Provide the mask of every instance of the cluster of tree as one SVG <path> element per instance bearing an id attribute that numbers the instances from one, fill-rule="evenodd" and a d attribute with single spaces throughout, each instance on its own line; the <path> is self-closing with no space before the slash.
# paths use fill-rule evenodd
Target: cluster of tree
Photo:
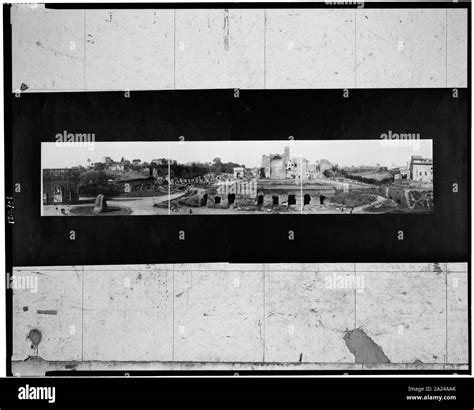
<path id="1" fill-rule="evenodd" d="M 374 185 L 378 185 L 391 184 L 392 183 L 394 179 L 392 175 L 379 179 L 370 178 L 358 175 L 347 174 L 346 177 L 360 182 L 374 184 Z"/>
<path id="2" fill-rule="evenodd" d="M 188 179 L 202 177 L 209 173 L 232 173 L 235 167 L 239 167 L 242 165 L 231 162 L 223 163 L 220 158 L 214 158 L 212 165 L 201 163 L 193 163 L 188 165 L 178 164 L 174 160 L 169 169 L 171 178 L 179 178 Z M 112 195 L 120 192 L 118 187 L 114 184 L 109 182 L 109 177 L 106 171 L 106 164 L 98 162 L 94 164 L 94 169 L 83 172 L 80 176 L 81 190 L 82 194 L 88 194 L 93 195 L 97 192 Z M 158 177 L 167 178 L 168 174 L 168 164 L 158 165 L 149 163 L 148 167 L 154 169 L 154 174 Z M 137 168 L 137 171 L 143 167 L 130 165 L 129 169 Z"/>
<path id="3" fill-rule="evenodd" d="M 197 163 L 193 163 L 189 165 L 175 164 L 170 165 L 170 178 L 181 178 L 188 179 L 197 177 L 201 177 L 208 173 L 209 173 L 209 165 Z"/>
<path id="4" fill-rule="evenodd" d="M 80 193 L 84 195 L 96 195 L 100 193 L 106 195 L 111 196 L 119 194 L 121 191 L 119 187 L 113 185 L 108 183 L 108 177 L 105 171 L 101 170 L 92 170 L 84 173 L 80 175 Z"/>
<path id="5" fill-rule="evenodd" d="M 230 162 L 223 163 L 220 158 L 214 158 L 212 165 L 210 167 L 210 172 L 219 173 L 233 173 L 233 169 L 236 167 L 241 167 L 242 165 L 236 163 Z"/>
<path id="6" fill-rule="evenodd" d="M 209 173 L 214 173 L 218 174 L 225 173 L 233 173 L 234 168 L 242 166 L 242 165 L 236 163 L 230 162 L 223 163 L 220 158 L 215 158 L 211 165 L 203 163 L 194 163 L 187 165 L 179 164 L 175 163 L 170 166 L 170 170 L 171 178 L 178 178 L 189 179 L 203 176 Z M 163 166 L 156 166 L 160 170 L 157 172 L 163 172 L 163 176 L 167 174 L 167 165 Z"/>
<path id="7" fill-rule="evenodd" d="M 93 164 L 94 166 L 94 171 L 104 171 L 106 168 L 106 164 L 101 162 L 97 162 Z"/>
<path id="8" fill-rule="evenodd" d="M 101 170 L 92 170 L 84 173 L 80 175 L 80 181 L 81 185 L 85 186 L 88 185 L 103 185 L 107 184 L 108 178 L 106 172 Z"/>
<path id="9" fill-rule="evenodd" d="M 337 164 L 335 164 L 330 167 L 332 168 L 324 171 L 323 170 L 323 175 L 327 178 L 339 176 L 345 176 L 346 174 L 345 170 L 340 168 L 339 167 Z"/>
<path id="10" fill-rule="evenodd" d="M 233 168 L 242 166 L 243 165 L 231 162 L 222 163 L 221 158 L 214 158 L 212 165 L 201 163 L 193 163 L 190 165 L 185 165 L 179 164 L 175 161 L 172 161 L 171 168 L 175 176 L 181 178 L 189 178 L 198 177 L 210 172 L 217 173 L 233 173 Z M 135 165 L 127 160 L 126 162 L 123 157 L 120 163 L 124 166 L 125 171 L 126 170 L 142 171 L 143 167 L 156 168 L 159 176 L 163 173 L 167 174 L 168 164 L 162 164 L 162 165 L 143 163 L 140 165 Z M 106 171 L 107 165 L 102 162 L 95 162 L 93 170 L 96 171 Z"/>

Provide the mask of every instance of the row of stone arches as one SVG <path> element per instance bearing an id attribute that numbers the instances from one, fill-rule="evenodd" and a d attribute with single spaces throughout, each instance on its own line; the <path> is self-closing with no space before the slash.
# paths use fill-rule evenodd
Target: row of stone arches
<path id="1" fill-rule="evenodd" d="M 287 198 L 287 205 L 289 206 L 297 204 L 296 195 L 290 194 Z M 229 206 L 235 203 L 236 195 L 237 194 L 231 193 L 227 195 L 227 201 Z M 304 194 L 303 199 L 303 205 L 309 205 L 312 201 L 312 197 L 308 194 Z M 206 206 L 209 198 L 209 194 L 204 194 L 201 199 L 200 206 Z M 280 205 L 280 197 L 276 195 L 272 195 L 272 206 Z M 260 206 L 264 204 L 264 195 L 261 194 L 257 196 L 257 206 Z M 320 205 L 323 205 L 326 198 L 324 195 L 320 195 L 315 198 L 317 202 L 318 200 Z M 213 198 L 215 205 L 220 205 L 222 202 L 222 197 L 218 195 Z"/>
<path id="2" fill-rule="evenodd" d="M 227 195 L 228 206 L 229 205 L 231 205 L 235 203 L 236 195 L 235 193 L 231 193 Z M 204 194 L 202 198 L 201 199 L 201 206 L 206 206 L 207 204 L 208 198 L 208 194 Z M 221 196 L 214 196 L 214 204 L 217 205 L 221 204 L 222 198 Z"/>
<path id="3" fill-rule="evenodd" d="M 55 185 L 51 191 L 43 193 L 43 204 L 62 204 L 73 203 L 77 202 L 77 193 L 72 190 L 67 190 L 64 186 L 57 184 L 59 185 Z"/>
<path id="4" fill-rule="evenodd" d="M 289 206 L 292 205 L 296 205 L 296 195 L 289 194 L 287 198 L 287 203 Z M 311 197 L 308 193 L 303 196 L 303 205 L 309 205 L 311 202 Z M 279 205 L 280 203 L 280 197 L 276 195 L 272 195 L 272 205 Z M 257 206 L 262 205 L 263 205 L 264 201 L 264 196 L 262 195 L 258 195 L 257 200 Z M 324 195 L 319 195 L 319 201 L 320 205 L 323 205 L 326 198 Z"/>

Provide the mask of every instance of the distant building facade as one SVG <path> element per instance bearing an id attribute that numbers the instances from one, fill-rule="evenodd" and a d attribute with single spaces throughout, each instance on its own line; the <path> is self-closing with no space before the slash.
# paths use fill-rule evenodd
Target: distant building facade
<path id="1" fill-rule="evenodd" d="M 233 170 L 234 178 L 239 178 L 237 179 L 244 178 L 245 174 L 245 167 L 234 167 Z"/>
<path id="2" fill-rule="evenodd" d="M 321 178 L 324 171 L 332 169 L 332 164 L 327 160 L 323 159 L 315 163 L 310 163 L 307 159 L 299 157 L 290 158 L 290 151 L 289 147 L 285 147 L 283 154 L 270 154 L 262 156 L 262 165 L 258 172 L 258 178 L 281 179 L 308 179 Z"/>
<path id="3" fill-rule="evenodd" d="M 402 167 L 398 168 L 395 168 L 389 171 L 393 174 L 395 180 L 409 180 L 410 178 L 410 171 L 409 167 Z"/>
<path id="4" fill-rule="evenodd" d="M 411 178 L 414 181 L 424 182 L 431 183 L 433 182 L 433 163 L 432 159 L 424 158 L 420 156 L 412 156 L 409 165 L 409 170 Z"/>
<path id="5" fill-rule="evenodd" d="M 111 171 L 123 171 L 125 166 L 119 163 L 114 163 L 107 167 Z"/>

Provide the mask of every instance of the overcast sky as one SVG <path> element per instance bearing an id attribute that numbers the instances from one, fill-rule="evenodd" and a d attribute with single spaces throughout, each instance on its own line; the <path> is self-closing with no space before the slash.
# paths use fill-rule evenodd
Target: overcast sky
<path id="1" fill-rule="evenodd" d="M 59 146 L 54 143 L 42 143 L 42 168 L 64 168 L 88 164 L 88 158 L 93 162 L 102 162 L 104 157 L 108 156 L 116 161 L 120 161 L 122 157 L 129 160 L 138 159 L 149 162 L 153 159 L 170 157 L 180 163 L 197 162 L 209 162 L 218 156 L 224 162 L 235 162 L 251 168 L 261 166 L 261 159 L 263 154 L 283 154 L 285 145 L 290 148 L 290 157 L 302 157 L 307 159 L 312 163 L 324 158 L 341 166 L 379 165 L 388 167 L 406 165 L 412 155 L 417 155 L 427 158 L 432 158 L 432 140 L 409 141 L 412 146 L 386 146 L 379 140 L 362 140 L 308 141 L 212 141 L 186 142 L 182 143 L 170 142 L 95 142 L 93 146 L 84 147 L 64 146 Z"/>

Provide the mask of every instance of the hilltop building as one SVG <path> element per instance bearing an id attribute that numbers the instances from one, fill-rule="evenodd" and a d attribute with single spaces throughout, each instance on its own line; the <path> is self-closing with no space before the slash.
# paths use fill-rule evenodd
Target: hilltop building
<path id="1" fill-rule="evenodd" d="M 409 169 L 412 180 L 422 182 L 433 183 L 433 163 L 432 159 L 424 158 L 420 156 L 412 156 L 409 165 Z"/>

